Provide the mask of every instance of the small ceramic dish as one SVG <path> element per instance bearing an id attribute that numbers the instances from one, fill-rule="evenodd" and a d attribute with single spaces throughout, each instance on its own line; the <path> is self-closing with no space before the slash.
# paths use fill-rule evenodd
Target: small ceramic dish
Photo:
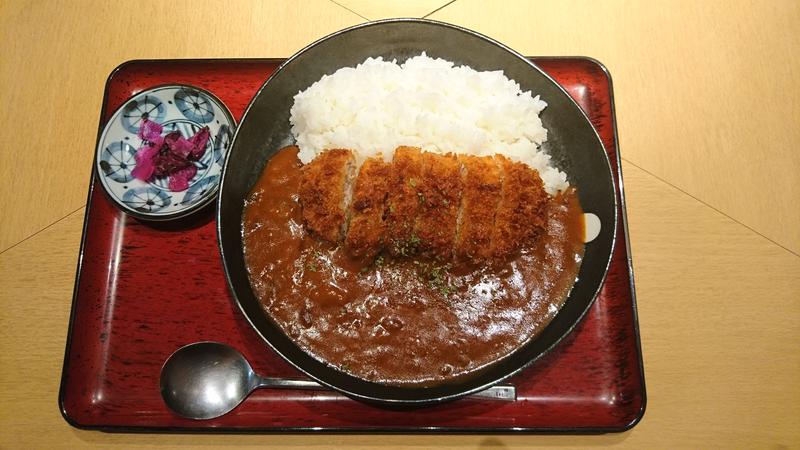
<path id="1" fill-rule="evenodd" d="M 145 90 L 130 98 L 114 113 L 104 129 L 98 144 L 96 156 L 96 169 L 98 178 L 110 199 L 125 212 L 140 219 L 156 221 L 166 221 L 185 217 L 211 203 L 217 195 L 221 172 L 236 125 L 231 113 L 221 101 L 208 91 L 188 85 L 164 85 Z M 179 131 L 183 137 L 189 139 L 204 127 L 209 127 L 209 138 L 203 155 L 191 163 L 197 168 L 196 174 L 188 181 L 188 189 L 178 191 L 169 189 L 168 177 L 152 177 L 147 182 L 134 177 L 133 171 L 137 164 L 136 152 L 147 143 L 139 135 L 140 128 L 146 119 L 163 126 L 163 134 Z"/>

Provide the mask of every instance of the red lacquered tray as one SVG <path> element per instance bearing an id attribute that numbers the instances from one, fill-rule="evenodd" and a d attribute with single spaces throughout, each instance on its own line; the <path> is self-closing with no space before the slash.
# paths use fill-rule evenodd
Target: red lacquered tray
<path id="1" fill-rule="evenodd" d="M 77 427 L 110 430 L 280 431 L 295 430 L 368 431 L 534 431 L 590 432 L 623 431 L 635 425 L 644 414 L 645 391 L 610 80 L 603 66 L 592 60 L 580 58 L 541 58 L 534 61 L 564 87 L 587 113 L 601 136 L 615 169 L 620 221 L 611 267 L 601 293 L 582 323 L 548 355 L 510 380 L 517 387 L 517 402 L 468 399 L 410 411 L 384 409 L 355 401 L 334 392 L 258 390 L 231 414 L 207 422 L 182 419 L 167 409 L 159 394 L 159 372 L 164 361 L 174 350 L 188 343 L 205 340 L 226 342 L 240 350 L 261 375 L 299 378 L 303 376 L 271 351 L 240 314 L 228 292 L 217 247 L 213 207 L 202 212 L 190 222 L 155 226 L 136 221 L 113 206 L 93 177 L 90 186 L 59 399 L 61 411 L 68 422 Z M 223 101 L 238 120 L 254 94 L 281 61 L 273 60 L 231 60 L 177 61 L 132 61 L 115 70 L 108 79 L 100 123 L 100 132 L 112 113 L 128 98 L 145 89 L 166 83 L 184 83 L 207 89 Z"/>

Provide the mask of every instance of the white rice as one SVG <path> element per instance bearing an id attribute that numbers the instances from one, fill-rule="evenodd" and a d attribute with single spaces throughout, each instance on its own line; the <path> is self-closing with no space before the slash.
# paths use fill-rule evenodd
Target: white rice
<path id="1" fill-rule="evenodd" d="M 402 145 L 421 147 L 425 151 L 441 153 L 451 152 L 478 155 L 502 154 L 512 159 L 526 163 L 540 173 L 548 193 L 553 194 L 567 187 L 566 175 L 550 164 L 550 156 L 539 148 L 547 139 L 547 130 L 543 127 L 539 114 L 547 104 L 529 91 L 522 92 L 518 83 L 506 77 L 501 70 L 482 72 L 441 59 L 432 59 L 423 53 L 401 64 L 370 57 L 354 68 L 346 67 L 322 78 L 295 96 L 290 119 L 301 162 L 308 163 L 324 150 L 334 148 L 355 149 L 359 160 L 379 155 L 390 161 L 395 148 Z"/>

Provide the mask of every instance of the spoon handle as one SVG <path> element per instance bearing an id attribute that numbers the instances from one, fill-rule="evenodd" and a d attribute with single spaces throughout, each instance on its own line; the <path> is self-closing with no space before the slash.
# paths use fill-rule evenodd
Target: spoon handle
<path id="1" fill-rule="evenodd" d="M 470 398 L 476 398 L 507 401 L 516 401 L 516 393 L 515 386 L 511 385 L 496 385 L 481 391 L 477 392 L 467 397 Z"/>
<path id="2" fill-rule="evenodd" d="M 328 388 L 316 382 L 308 380 L 286 379 L 276 378 L 260 377 L 259 382 L 255 388 L 269 388 L 290 389 L 313 390 L 328 390 Z M 514 385 L 497 385 L 467 396 L 470 398 L 475 398 L 508 401 L 516 401 L 516 391 Z"/>
<path id="3" fill-rule="evenodd" d="M 259 382 L 256 386 L 256 388 L 267 388 L 290 389 L 315 390 L 327 390 L 327 388 L 316 382 L 308 380 L 286 379 L 278 378 L 260 377 Z"/>

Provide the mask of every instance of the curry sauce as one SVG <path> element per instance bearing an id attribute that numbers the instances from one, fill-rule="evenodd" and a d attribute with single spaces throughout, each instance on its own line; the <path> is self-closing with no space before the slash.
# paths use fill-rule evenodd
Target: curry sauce
<path id="1" fill-rule="evenodd" d="M 305 229 L 300 199 L 301 169 L 296 147 L 288 147 L 273 156 L 246 200 L 243 222 L 245 257 L 252 288 L 268 316 L 305 351 L 346 373 L 373 381 L 391 384 L 431 384 L 468 375 L 501 358 L 536 336 L 552 319 L 565 300 L 575 280 L 583 256 L 584 214 L 572 188 L 547 199 L 543 231 L 511 258 L 479 264 L 457 260 L 448 261 L 422 257 L 396 258 L 382 253 L 373 258 L 356 258 L 342 246 L 311 236 Z"/>

